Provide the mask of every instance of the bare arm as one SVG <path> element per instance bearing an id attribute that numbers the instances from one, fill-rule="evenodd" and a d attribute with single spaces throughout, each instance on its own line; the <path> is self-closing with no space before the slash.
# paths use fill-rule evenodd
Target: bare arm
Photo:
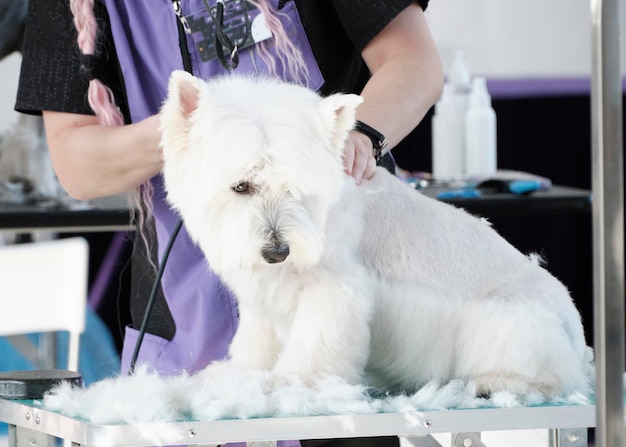
<path id="1" fill-rule="evenodd" d="M 394 147 L 413 130 L 440 96 L 443 85 L 443 74 L 440 58 L 421 7 L 416 3 L 405 9 L 393 20 L 364 48 L 362 55 L 372 74 L 362 93 L 365 102 L 357 108 L 357 118 L 383 133 L 389 142 L 388 150 Z M 345 159 L 346 172 L 354 176 L 358 184 L 362 177 L 369 178 L 374 174 L 375 164 L 372 154 L 372 143 L 367 137 L 352 130 L 345 152 Z"/>
<path id="2" fill-rule="evenodd" d="M 160 171 L 162 166 L 162 154 L 159 145 L 160 136 L 158 116 L 153 116 L 137 123 L 121 127 L 104 127 L 99 124 L 94 116 L 58 112 L 44 111 L 43 116 L 51 158 L 60 182 L 71 196 L 82 200 L 128 192 L 145 182 Z"/>

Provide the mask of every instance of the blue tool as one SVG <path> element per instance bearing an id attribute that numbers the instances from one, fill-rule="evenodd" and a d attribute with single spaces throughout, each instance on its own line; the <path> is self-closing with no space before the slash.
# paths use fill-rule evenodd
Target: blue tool
<path id="1" fill-rule="evenodd" d="M 481 193 L 474 188 L 461 188 L 463 189 L 458 189 L 442 191 L 437 194 L 437 199 L 445 199 L 466 198 L 475 198 L 480 197 Z"/>
<path id="2" fill-rule="evenodd" d="M 511 193 L 520 195 L 523 194 L 527 194 L 539 190 L 541 187 L 541 183 L 536 180 L 517 180 L 509 182 L 508 188 Z"/>

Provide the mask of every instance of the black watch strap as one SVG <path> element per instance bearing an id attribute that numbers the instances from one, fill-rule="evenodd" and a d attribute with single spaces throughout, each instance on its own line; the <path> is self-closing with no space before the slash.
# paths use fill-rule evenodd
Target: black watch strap
<path id="1" fill-rule="evenodd" d="M 385 136 L 381 133 L 370 126 L 358 120 L 355 123 L 354 130 L 355 130 L 365 135 L 372 141 L 373 145 L 373 155 L 376 161 L 379 161 L 383 154 L 387 146 L 387 142 Z"/>

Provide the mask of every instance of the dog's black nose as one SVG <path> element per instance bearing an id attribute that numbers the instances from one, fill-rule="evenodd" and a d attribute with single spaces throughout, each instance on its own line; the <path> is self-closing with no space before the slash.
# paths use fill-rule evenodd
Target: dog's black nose
<path id="1" fill-rule="evenodd" d="M 268 247 L 263 249 L 262 254 L 263 258 L 270 264 L 279 263 L 283 262 L 288 256 L 290 252 L 288 246 L 284 245 L 285 246 L 273 247 Z"/>

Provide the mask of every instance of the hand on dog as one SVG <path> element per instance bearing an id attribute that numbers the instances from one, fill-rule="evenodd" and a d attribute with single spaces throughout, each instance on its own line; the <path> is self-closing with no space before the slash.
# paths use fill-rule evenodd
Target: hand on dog
<path id="1" fill-rule="evenodd" d="M 376 162 L 373 156 L 373 148 L 371 140 L 366 136 L 356 131 L 351 131 L 346 141 L 344 149 L 344 166 L 346 174 L 351 175 L 355 180 L 356 184 L 360 184 L 363 178 L 368 179 L 372 178 L 376 169 Z"/>

